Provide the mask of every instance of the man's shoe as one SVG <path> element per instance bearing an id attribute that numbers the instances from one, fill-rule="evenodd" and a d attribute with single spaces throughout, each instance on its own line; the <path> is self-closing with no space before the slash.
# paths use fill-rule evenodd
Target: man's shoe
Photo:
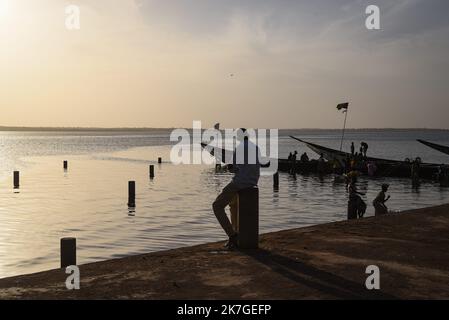
<path id="1" fill-rule="evenodd" d="M 238 234 L 233 234 L 235 235 L 231 236 L 225 245 L 225 247 L 229 250 L 230 250 L 234 249 L 238 247 Z"/>

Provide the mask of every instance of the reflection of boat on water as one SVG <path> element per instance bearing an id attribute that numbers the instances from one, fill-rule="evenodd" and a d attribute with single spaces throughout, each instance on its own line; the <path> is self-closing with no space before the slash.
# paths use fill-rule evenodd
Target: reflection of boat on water
<path id="1" fill-rule="evenodd" d="M 403 161 L 384 159 L 371 157 L 363 158 L 363 164 L 362 168 L 358 168 L 362 173 L 367 174 L 366 164 L 371 162 L 375 164 L 376 168 L 375 176 L 390 177 L 401 177 L 410 178 L 411 176 L 412 163 L 409 161 Z M 342 164 L 349 158 L 351 157 L 351 154 L 329 148 L 305 141 L 296 137 L 290 136 L 290 137 L 307 145 L 312 150 L 323 157 L 327 161 L 326 172 L 328 173 L 332 172 L 332 167 L 331 163 L 336 159 Z M 433 179 L 438 172 L 439 164 L 420 163 L 419 176 L 426 179 Z M 308 161 L 311 163 L 302 163 L 298 160 L 297 169 L 298 172 L 316 172 L 318 164 L 318 161 Z M 288 160 L 280 160 L 280 164 L 279 167 L 288 168 Z"/>
<path id="2" fill-rule="evenodd" d="M 446 146 L 433 143 L 424 140 L 418 139 L 417 140 L 417 141 L 431 148 L 446 154 L 449 155 L 449 146 Z"/>

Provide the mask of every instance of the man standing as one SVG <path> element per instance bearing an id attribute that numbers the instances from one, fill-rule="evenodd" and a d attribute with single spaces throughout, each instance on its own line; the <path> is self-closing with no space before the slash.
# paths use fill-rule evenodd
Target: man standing
<path id="1" fill-rule="evenodd" d="M 238 246 L 238 233 L 234 230 L 225 210 L 226 206 L 231 205 L 231 215 L 237 210 L 237 203 L 235 199 L 240 190 L 257 186 L 260 175 L 260 155 L 259 148 L 249 140 L 246 129 L 243 128 L 238 130 L 237 134 L 237 138 L 240 143 L 236 148 L 233 155 L 232 172 L 234 172 L 234 176 L 232 180 L 217 197 L 213 204 L 213 210 L 216 217 L 221 226 L 229 238 L 229 240 L 226 245 L 227 249 L 232 249 Z"/>
<path id="2" fill-rule="evenodd" d="M 368 146 L 369 145 L 365 142 L 362 142 L 361 145 L 361 152 L 366 159 L 367 154 Z"/>
<path id="3" fill-rule="evenodd" d="M 375 216 L 377 216 L 384 215 L 388 213 L 388 209 L 385 203 L 390 199 L 390 195 L 386 196 L 386 192 L 388 191 L 389 185 L 387 184 L 382 184 L 382 189 L 377 196 L 373 201 L 373 205 L 375 209 Z"/>
<path id="4" fill-rule="evenodd" d="M 290 172 L 291 174 L 295 174 L 296 172 L 296 166 L 297 156 L 298 152 L 296 151 L 294 151 L 290 160 L 291 161 L 290 166 L 291 166 L 290 168 Z"/>

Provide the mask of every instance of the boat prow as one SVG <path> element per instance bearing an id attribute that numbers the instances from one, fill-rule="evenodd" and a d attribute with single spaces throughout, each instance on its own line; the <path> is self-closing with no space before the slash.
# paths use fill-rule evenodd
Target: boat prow
<path id="1" fill-rule="evenodd" d="M 449 146 L 440 145 L 435 143 L 434 143 L 419 139 L 417 139 L 417 141 L 433 149 L 443 153 L 449 155 Z"/>

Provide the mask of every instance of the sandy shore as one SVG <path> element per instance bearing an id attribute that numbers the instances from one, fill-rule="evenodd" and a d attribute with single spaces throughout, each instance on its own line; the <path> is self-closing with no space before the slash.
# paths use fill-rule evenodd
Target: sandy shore
<path id="1" fill-rule="evenodd" d="M 223 243 L 214 243 L 88 264 L 81 266 L 81 289 L 70 291 L 65 288 L 66 275 L 62 269 L 52 270 L 35 274 L 0 279 L 0 299 L 82 299 L 271 299 L 396 299 L 423 299 L 449 298 L 449 205 L 430 208 L 415 210 L 389 216 L 334 223 L 261 235 L 260 250 L 251 252 L 229 252 L 222 250 Z M 373 264 L 380 268 L 380 290 L 369 291 L 365 287 L 366 267 Z"/>

